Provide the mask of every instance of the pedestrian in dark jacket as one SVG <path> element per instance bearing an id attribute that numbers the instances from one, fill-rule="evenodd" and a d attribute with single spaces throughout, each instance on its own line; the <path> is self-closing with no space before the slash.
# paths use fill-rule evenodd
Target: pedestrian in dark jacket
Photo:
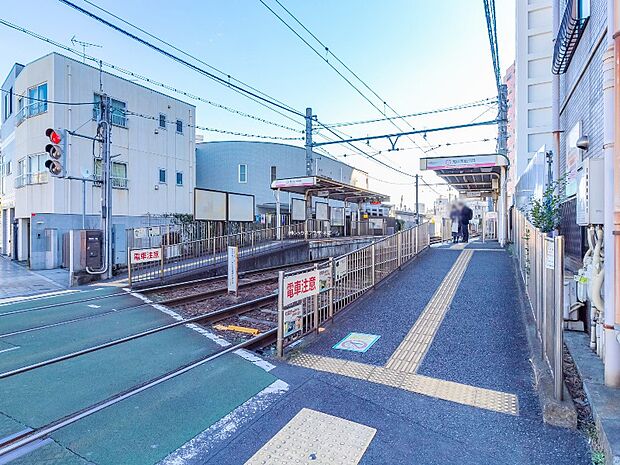
<path id="1" fill-rule="evenodd" d="M 463 239 L 463 242 L 467 243 L 469 239 L 469 223 L 473 217 L 473 212 L 466 204 L 461 202 L 460 218 L 461 230 L 461 235 Z"/>

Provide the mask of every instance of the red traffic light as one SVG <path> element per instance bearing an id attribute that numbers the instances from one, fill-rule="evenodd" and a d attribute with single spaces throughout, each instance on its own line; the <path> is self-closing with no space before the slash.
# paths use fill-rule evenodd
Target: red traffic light
<path id="1" fill-rule="evenodd" d="M 58 144 L 61 142 L 62 138 L 59 133 L 52 129 L 53 128 L 48 128 L 45 133 L 46 135 L 53 144 Z"/>

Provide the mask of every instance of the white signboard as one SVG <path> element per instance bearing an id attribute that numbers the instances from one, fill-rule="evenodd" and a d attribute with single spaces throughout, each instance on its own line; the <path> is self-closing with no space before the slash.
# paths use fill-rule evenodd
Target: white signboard
<path id="1" fill-rule="evenodd" d="M 271 185 L 271 188 L 274 189 L 292 187 L 311 187 L 315 185 L 315 177 L 301 177 L 299 178 L 293 178 L 274 180 Z"/>
<path id="2" fill-rule="evenodd" d="M 303 306 L 301 304 L 284 310 L 284 337 L 290 336 L 302 330 L 303 314 Z"/>
<path id="3" fill-rule="evenodd" d="M 553 241 L 546 241 L 546 246 L 545 267 L 548 269 L 554 269 L 555 265 L 555 245 Z"/>
<path id="4" fill-rule="evenodd" d="M 228 193 L 228 221 L 250 222 L 254 221 L 254 196 L 242 194 Z"/>
<path id="5" fill-rule="evenodd" d="M 421 159 L 421 168 L 428 170 L 437 170 L 459 168 L 477 168 L 497 166 L 497 155 L 477 155 L 479 156 L 457 157 L 441 157 Z"/>
<path id="6" fill-rule="evenodd" d="M 315 205 L 316 219 L 319 220 L 327 220 L 329 219 L 328 210 L 328 203 L 321 202 L 317 202 Z"/>
<path id="7" fill-rule="evenodd" d="M 332 284 L 331 281 L 332 271 L 329 267 L 327 268 L 323 268 L 319 270 L 319 291 L 322 291 L 331 288 Z"/>
<path id="8" fill-rule="evenodd" d="M 369 225 L 371 229 L 383 229 L 383 218 L 369 218 Z"/>
<path id="9" fill-rule="evenodd" d="M 148 229 L 148 233 L 149 237 L 155 237 L 160 236 L 160 228 L 159 226 L 155 226 L 153 227 L 149 227 Z"/>
<path id="10" fill-rule="evenodd" d="M 319 293 L 319 270 L 312 270 L 312 271 L 301 273 L 295 275 L 285 276 L 282 288 L 284 292 L 283 299 L 283 305 L 287 306 L 307 297 L 310 297 Z"/>
<path id="11" fill-rule="evenodd" d="M 339 280 L 346 276 L 348 267 L 347 264 L 347 258 L 345 257 L 334 262 L 335 274 L 335 280 Z"/>
<path id="12" fill-rule="evenodd" d="M 291 212 L 291 219 L 295 221 L 305 221 L 306 217 L 306 202 L 301 199 L 297 199 L 293 198 L 291 201 L 292 205 L 291 206 L 292 211 Z"/>
<path id="13" fill-rule="evenodd" d="M 486 218 L 490 220 L 491 219 L 495 220 L 496 218 L 497 220 L 497 212 L 493 211 L 491 211 L 486 213 Z"/>
<path id="14" fill-rule="evenodd" d="M 227 193 L 223 192 L 196 188 L 194 192 L 194 216 L 196 220 L 227 221 Z"/>
<path id="15" fill-rule="evenodd" d="M 343 207 L 332 207 L 331 210 L 331 221 L 330 221 L 333 226 L 345 226 L 344 209 Z"/>
<path id="16" fill-rule="evenodd" d="M 133 235 L 134 233 L 134 239 L 142 239 L 147 237 L 148 233 L 148 232 L 147 228 L 142 227 L 140 228 L 134 228 Z"/>
<path id="17" fill-rule="evenodd" d="M 149 248 L 147 249 L 137 249 L 131 250 L 130 255 L 130 260 L 131 264 L 137 264 L 150 262 L 157 261 L 161 260 L 162 256 L 162 248 Z"/>
<path id="18" fill-rule="evenodd" d="M 228 258 L 227 262 L 228 266 L 228 275 L 227 284 L 228 292 L 236 295 L 238 290 L 238 247 L 234 246 L 228 246 Z"/>

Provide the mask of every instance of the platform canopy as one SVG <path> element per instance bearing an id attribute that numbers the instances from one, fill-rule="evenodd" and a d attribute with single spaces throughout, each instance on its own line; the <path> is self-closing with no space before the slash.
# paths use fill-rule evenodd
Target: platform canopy
<path id="1" fill-rule="evenodd" d="M 322 197 L 341 201 L 345 201 L 353 203 L 378 202 L 389 201 L 390 197 L 386 195 L 375 192 L 356 186 L 344 183 L 330 178 L 318 176 L 309 176 L 305 177 L 301 177 L 278 179 L 274 180 L 271 185 L 272 189 L 308 196 Z"/>
<path id="2" fill-rule="evenodd" d="M 466 195 L 480 195 L 499 191 L 501 172 L 502 168 L 508 165 L 507 159 L 500 154 L 479 154 L 475 155 L 463 155 L 444 157 L 435 157 L 421 158 L 420 163 L 421 170 L 429 170 L 433 171 L 458 191 Z"/>

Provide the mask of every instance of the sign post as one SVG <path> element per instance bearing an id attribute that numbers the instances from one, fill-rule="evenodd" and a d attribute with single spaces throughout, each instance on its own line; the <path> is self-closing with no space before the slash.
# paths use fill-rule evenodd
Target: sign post
<path id="1" fill-rule="evenodd" d="M 228 294 L 233 293 L 236 297 L 238 290 L 238 246 L 229 246 L 228 248 L 227 273 L 228 271 L 227 280 L 227 284 Z"/>

